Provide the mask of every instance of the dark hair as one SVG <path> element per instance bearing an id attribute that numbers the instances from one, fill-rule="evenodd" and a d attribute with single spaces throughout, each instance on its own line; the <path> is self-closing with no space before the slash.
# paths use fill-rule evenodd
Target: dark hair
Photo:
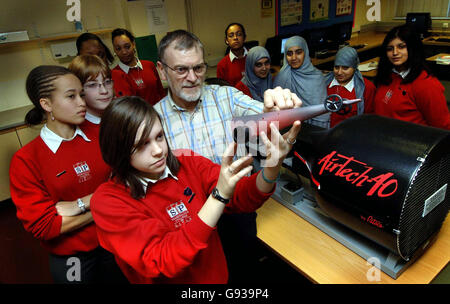
<path id="1" fill-rule="evenodd" d="M 236 25 L 240 27 L 241 28 L 244 35 L 244 40 L 246 37 L 246 32 L 244 26 L 241 24 L 236 22 L 232 22 L 234 23 L 231 23 L 226 27 L 225 32 L 225 41 L 227 38 L 227 32 L 231 26 Z"/>
<path id="2" fill-rule="evenodd" d="M 204 55 L 204 49 L 203 45 L 198 37 L 194 35 L 194 34 L 184 30 L 177 30 L 167 34 L 167 35 L 162 38 L 159 44 L 158 49 L 158 56 L 160 61 L 164 61 L 165 50 L 172 42 L 176 41 L 175 49 L 180 50 L 189 50 L 194 47 L 198 47 Z"/>
<path id="3" fill-rule="evenodd" d="M 87 81 L 95 79 L 100 73 L 106 78 L 111 78 L 111 71 L 104 61 L 96 55 L 80 55 L 75 57 L 69 65 L 68 69 L 77 76 L 80 80 L 82 84 L 85 84 Z"/>
<path id="4" fill-rule="evenodd" d="M 112 169 L 113 176 L 117 178 L 123 185 L 130 188 L 131 195 L 135 200 L 145 196 L 145 192 L 142 184 L 140 180 L 138 170 L 131 166 L 130 162 L 132 153 L 137 149 L 144 145 L 156 120 L 162 121 L 158 114 L 150 104 L 141 98 L 136 96 L 125 96 L 113 100 L 108 106 L 102 116 L 100 127 L 99 139 L 101 151 L 104 160 Z M 168 147 L 167 165 L 173 174 L 177 174 L 179 169 L 179 162 Z M 145 126 L 138 144 L 134 144 L 137 132 L 142 122 L 145 122 Z"/>
<path id="5" fill-rule="evenodd" d="M 112 34 L 112 42 L 114 42 L 114 38 L 118 36 L 124 35 L 128 37 L 130 40 L 130 41 L 134 43 L 135 42 L 135 38 L 131 32 L 125 29 L 121 28 L 117 28 L 113 30 L 111 36 Z"/>
<path id="6" fill-rule="evenodd" d="M 45 98 L 51 98 L 51 94 L 56 88 L 54 85 L 54 80 L 61 76 L 73 73 L 66 68 L 61 66 L 49 65 L 42 65 L 31 70 L 26 80 L 26 91 L 29 98 L 35 107 L 25 115 L 25 121 L 27 124 L 36 125 L 43 121 L 45 112 L 40 103 L 40 99 Z"/>
<path id="7" fill-rule="evenodd" d="M 381 84 L 387 85 L 392 82 L 391 73 L 394 66 L 387 57 L 387 46 L 393 39 L 397 38 L 405 42 L 407 46 L 408 55 L 408 59 L 406 63 L 410 71 L 407 76 L 403 79 L 402 83 L 410 83 L 416 79 L 424 69 L 430 74 L 432 73 L 426 64 L 422 41 L 419 36 L 411 26 L 405 24 L 393 28 L 388 32 L 382 44 L 380 52 L 380 60 L 378 66 L 377 74 L 375 79 L 375 83 L 377 86 Z"/>
<path id="8" fill-rule="evenodd" d="M 114 57 L 109 49 L 98 36 L 92 33 L 82 33 L 77 39 L 76 42 L 77 51 L 77 55 L 80 55 L 80 51 L 83 43 L 86 41 L 90 40 L 94 40 L 98 41 L 100 45 L 104 48 L 107 60 L 108 60 L 109 64 L 110 64 L 114 61 Z"/>

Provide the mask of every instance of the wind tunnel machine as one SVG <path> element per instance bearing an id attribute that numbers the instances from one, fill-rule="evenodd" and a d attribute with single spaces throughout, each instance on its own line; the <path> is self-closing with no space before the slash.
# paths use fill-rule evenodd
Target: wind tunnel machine
<path id="1" fill-rule="evenodd" d="M 450 179 L 450 132 L 448 131 L 373 115 L 360 115 L 345 120 L 332 129 L 308 132 L 307 136 L 312 140 L 307 143 L 300 138 L 305 136 L 303 128 L 293 149 L 294 160 L 306 167 L 313 187 L 317 204 L 331 218 L 387 249 L 406 262 L 421 254 L 438 233 L 448 213 L 450 204 L 448 183 Z M 290 126 L 296 120 L 305 120 L 328 111 L 340 111 L 342 107 L 342 99 L 337 98 L 337 106 L 328 98 L 324 105 L 314 106 L 237 118 L 234 124 L 234 135 L 237 142 L 251 142 L 256 135 L 272 121 L 276 122 L 280 129 Z M 305 169 L 297 165 L 292 170 Z"/>

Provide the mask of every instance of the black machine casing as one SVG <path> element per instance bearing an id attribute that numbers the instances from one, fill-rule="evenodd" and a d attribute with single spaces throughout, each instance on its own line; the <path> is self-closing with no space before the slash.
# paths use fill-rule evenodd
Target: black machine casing
<path id="1" fill-rule="evenodd" d="M 337 221 L 372 240 L 408 261 L 436 235 L 447 215 L 450 205 L 448 184 L 450 180 L 450 132 L 436 128 L 428 127 L 373 115 L 360 115 L 343 121 L 332 129 L 320 132 L 313 136 L 312 151 L 308 151 L 311 170 L 311 179 L 318 189 L 317 201 L 320 208 Z"/>

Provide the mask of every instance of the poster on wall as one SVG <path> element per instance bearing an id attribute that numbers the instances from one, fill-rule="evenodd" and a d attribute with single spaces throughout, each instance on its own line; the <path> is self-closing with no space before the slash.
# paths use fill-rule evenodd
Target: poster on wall
<path id="1" fill-rule="evenodd" d="M 150 32 L 153 34 L 163 32 L 168 32 L 168 20 L 166 6 L 164 0 L 146 0 L 145 5 L 147 16 Z"/>
<path id="2" fill-rule="evenodd" d="M 273 5 L 272 0 L 261 0 L 261 16 L 262 18 L 273 17 L 273 11 L 272 7 Z"/>
<path id="3" fill-rule="evenodd" d="M 300 24 L 302 21 L 302 15 L 303 11 L 302 4 L 302 0 L 280 0 L 280 26 L 284 26 L 296 24 Z"/>
<path id="4" fill-rule="evenodd" d="M 352 0 L 337 0 L 336 7 L 336 16 L 348 15 L 352 13 Z"/>
<path id="5" fill-rule="evenodd" d="M 313 22 L 320 21 L 328 19 L 329 4 L 329 0 L 311 0 L 310 3 L 311 8 L 310 9 L 310 21 Z"/>

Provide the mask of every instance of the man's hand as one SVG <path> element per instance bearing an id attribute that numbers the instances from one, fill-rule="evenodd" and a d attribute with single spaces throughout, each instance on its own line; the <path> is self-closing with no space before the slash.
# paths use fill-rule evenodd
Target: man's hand
<path id="1" fill-rule="evenodd" d="M 269 89 L 265 91 L 264 96 L 264 112 L 277 111 L 285 109 L 289 109 L 301 107 L 302 102 L 296 94 L 291 92 L 289 89 L 282 89 L 281 87 L 277 87 L 274 89 Z"/>

